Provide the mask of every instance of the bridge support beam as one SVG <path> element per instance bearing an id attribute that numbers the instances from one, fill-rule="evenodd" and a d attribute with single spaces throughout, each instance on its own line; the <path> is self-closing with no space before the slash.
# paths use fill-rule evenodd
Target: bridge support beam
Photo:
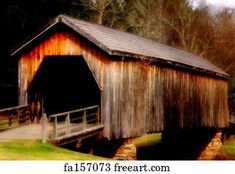
<path id="1" fill-rule="evenodd" d="M 42 141 L 42 143 L 46 143 L 47 139 L 47 117 L 46 113 L 43 113 L 41 123 L 42 126 L 41 127 Z"/>

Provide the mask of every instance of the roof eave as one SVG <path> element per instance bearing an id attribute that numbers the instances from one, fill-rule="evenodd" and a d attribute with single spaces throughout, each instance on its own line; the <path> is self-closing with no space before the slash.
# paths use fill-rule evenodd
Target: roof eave
<path id="1" fill-rule="evenodd" d="M 49 23 L 48 24 L 41 32 L 38 33 L 40 34 L 37 34 L 27 41 L 23 43 L 20 47 L 18 47 L 12 51 L 11 52 L 10 56 L 14 56 L 18 54 L 19 52 L 25 48 L 30 44 L 36 40 L 45 33 L 52 28 L 57 24 L 61 21 L 60 20 L 59 18 L 55 18 L 54 20 Z"/>
<path id="2" fill-rule="evenodd" d="M 162 64 L 169 65 L 180 68 L 187 69 L 198 72 L 205 74 L 211 75 L 223 78 L 229 80 L 231 76 L 228 74 L 224 72 L 222 73 L 217 72 L 208 70 L 201 68 L 193 66 L 192 66 L 178 62 L 167 60 L 163 59 L 159 57 L 159 58 L 148 56 L 147 56 L 136 54 L 125 52 L 120 51 L 116 50 L 112 50 L 111 53 L 112 56 L 119 56 L 130 57 L 134 57 L 138 59 L 154 62 Z"/>
<path id="3" fill-rule="evenodd" d="M 173 65 L 173 66 L 191 70 L 216 76 L 219 77 L 226 78 L 224 79 L 229 79 L 230 77 L 231 76 L 226 73 L 221 73 L 204 69 L 198 67 L 192 66 L 178 62 L 167 60 L 165 60 L 159 57 L 159 58 L 148 56 L 142 55 L 126 52 L 115 50 L 110 49 L 89 34 L 84 31 L 78 27 L 76 26 L 63 15 L 59 15 L 45 27 L 44 26 L 43 30 L 16 49 L 10 54 L 10 56 L 14 56 L 24 49 L 33 42 L 35 41 L 48 31 L 50 30 L 58 24 L 63 24 L 67 26 L 95 45 L 108 54 L 112 56 L 120 56 L 133 57 L 139 59 L 155 62 L 158 62 L 164 64 Z"/>
<path id="4" fill-rule="evenodd" d="M 14 50 L 11 52 L 10 56 L 14 56 L 18 54 L 19 52 L 25 48 L 30 44 L 39 38 L 45 33 L 49 30 L 51 29 L 58 24 L 64 24 L 84 37 L 88 40 L 93 43 L 101 49 L 111 55 L 111 50 L 104 45 L 98 41 L 93 37 L 74 25 L 62 15 L 60 15 L 52 21 L 38 34 L 34 36 L 19 47 L 18 47 Z"/>

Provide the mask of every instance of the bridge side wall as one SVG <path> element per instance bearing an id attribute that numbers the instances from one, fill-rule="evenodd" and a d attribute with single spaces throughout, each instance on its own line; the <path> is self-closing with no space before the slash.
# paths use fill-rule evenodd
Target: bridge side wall
<path id="1" fill-rule="evenodd" d="M 110 70 L 109 74 L 105 76 L 105 84 L 110 84 L 106 90 L 105 101 L 111 101 L 105 108 L 105 113 L 110 113 L 110 127 L 117 137 L 121 136 L 126 137 L 142 135 L 144 133 L 159 132 L 157 131 L 167 130 L 187 128 L 187 129 L 205 127 L 215 127 L 220 128 L 228 126 L 228 110 L 227 81 L 220 79 L 210 77 L 191 73 L 170 68 L 159 66 L 148 62 L 132 61 L 122 60 L 124 61 L 112 61 L 110 64 Z"/>
<path id="2" fill-rule="evenodd" d="M 222 79 L 213 78 L 188 72 L 160 66 L 154 64 L 150 62 L 138 60 L 132 60 L 124 58 L 118 59 L 109 56 L 98 48 L 81 37 L 70 32 L 65 32 L 61 31 L 50 34 L 33 47 L 29 49 L 22 54 L 18 64 L 19 68 L 19 105 L 27 104 L 27 89 L 43 59 L 46 56 L 75 55 L 82 55 L 86 61 L 97 82 L 101 89 L 101 118 L 104 125 L 104 135 L 109 138 L 113 137 L 117 138 L 122 137 L 132 137 L 144 134 L 150 132 L 156 132 L 166 129 L 202 127 L 206 126 L 213 127 L 226 127 L 228 123 L 227 83 L 228 82 Z"/>

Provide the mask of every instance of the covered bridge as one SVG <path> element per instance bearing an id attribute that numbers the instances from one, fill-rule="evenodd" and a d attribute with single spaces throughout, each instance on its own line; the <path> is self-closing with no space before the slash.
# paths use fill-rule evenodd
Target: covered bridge
<path id="1" fill-rule="evenodd" d="M 19 105 L 30 104 L 36 97 L 41 103 L 45 112 L 51 114 L 94 105 L 100 105 L 101 122 L 104 126 L 104 136 L 109 137 L 131 137 L 153 132 L 162 131 L 167 129 L 213 127 L 222 128 L 227 126 L 229 117 L 227 98 L 227 81 L 229 76 L 224 72 L 204 59 L 193 54 L 158 43 L 138 36 L 82 21 L 65 15 L 60 15 L 33 37 L 15 50 L 11 55 L 18 58 Z"/>

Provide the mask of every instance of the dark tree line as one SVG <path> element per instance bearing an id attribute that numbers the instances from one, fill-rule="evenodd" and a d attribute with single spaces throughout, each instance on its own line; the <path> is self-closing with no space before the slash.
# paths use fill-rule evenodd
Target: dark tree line
<path id="1" fill-rule="evenodd" d="M 12 49 L 31 35 L 41 27 L 47 23 L 50 19 L 54 17 L 60 13 L 65 13 L 67 8 L 69 8 L 69 4 L 67 0 L 1 0 L 0 3 L 0 107 L 12 106 L 17 104 L 17 61 L 12 59 L 9 55 Z"/>

